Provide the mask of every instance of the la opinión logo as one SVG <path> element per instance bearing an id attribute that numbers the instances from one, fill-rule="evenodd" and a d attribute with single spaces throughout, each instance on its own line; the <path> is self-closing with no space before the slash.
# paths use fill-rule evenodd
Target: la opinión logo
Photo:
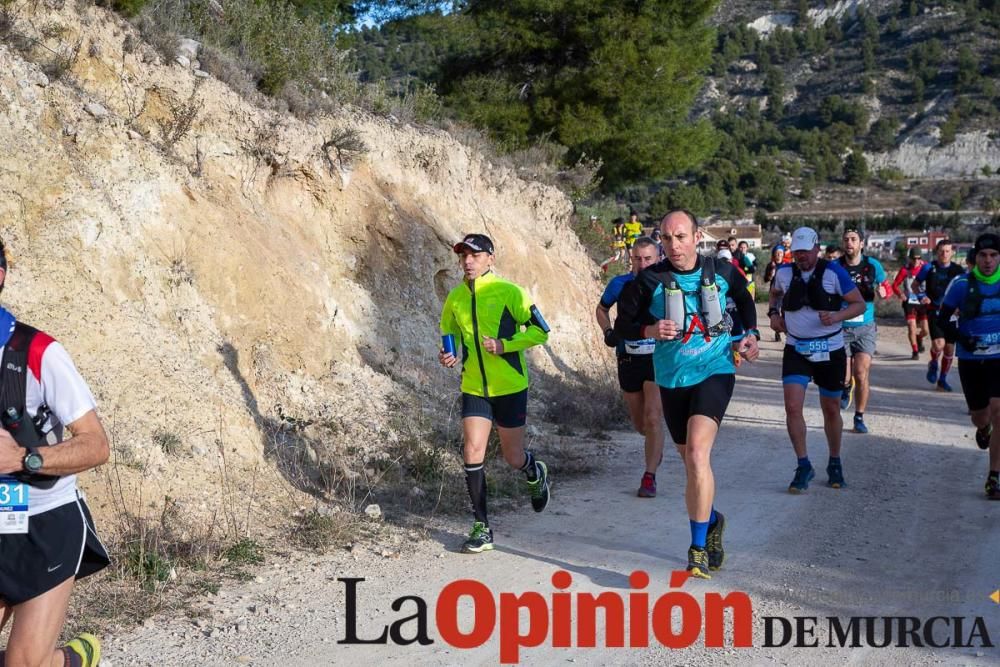
<path id="1" fill-rule="evenodd" d="M 703 639 L 705 648 L 752 648 L 754 620 L 752 600 L 746 592 L 704 592 L 700 598 L 682 590 L 691 573 L 673 570 L 669 580 L 669 591 L 655 598 L 646 590 L 651 580 L 645 571 L 633 571 L 629 578 L 630 591 L 570 592 L 573 580 L 569 572 L 558 570 L 551 575 L 552 592 L 494 593 L 484 583 L 467 578 L 448 583 L 439 593 L 432 613 L 426 600 L 416 595 L 399 596 L 390 605 L 394 613 L 407 613 L 384 625 L 377 636 L 360 637 L 358 627 L 358 609 L 363 577 L 337 578 L 345 587 L 345 636 L 337 643 L 348 645 L 394 644 L 401 646 L 434 644 L 430 634 L 431 617 L 440 640 L 456 649 L 476 649 L 498 636 L 500 663 L 511 664 L 520 661 L 522 649 L 546 645 L 555 648 L 616 648 L 648 648 L 652 640 L 667 648 L 684 649 Z M 848 617 L 761 617 L 762 648 L 809 647 L 844 648 L 925 647 L 942 648 L 995 647 L 983 617 L 932 616 L 928 618 L 857 615 Z M 459 608 L 464 604 L 472 609 L 460 625 Z M 604 620 L 603 637 L 598 637 L 598 613 Z"/>
<path id="2" fill-rule="evenodd" d="M 752 647 L 753 612 L 750 597 L 744 592 L 705 593 L 702 600 L 680 589 L 691 575 L 686 571 L 672 571 L 669 584 L 672 590 L 654 599 L 644 590 L 651 581 L 645 571 L 634 571 L 629 578 L 630 592 L 623 594 L 609 590 L 598 594 L 583 592 L 565 592 L 573 583 L 571 574 L 559 569 L 550 577 L 554 591 L 547 595 L 530 591 L 519 594 L 503 592 L 496 595 L 483 583 L 469 579 L 456 580 L 446 585 L 437 598 L 434 610 L 435 625 L 440 639 L 454 648 L 471 649 L 485 645 L 498 631 L 500 663 L 519 662 L 521 649 L 541 646 L 547 642 L 552 648 L 597 647 L 597 616 L 599 609 L 605 621 L 603 646 L 610 648 L 647 648 L 652 638 L 667 648 L 687 648 L 704 636 L 704 646 L 712 648 L 725 646 L 725 618 L 727 609 L 732 617 L 731 647 Z M 413 611 L 387 625 L 377 637 L 359 638 L 357 624 L 359 587 L 365 578 L 338 578 L 345 586 L 345 637 L 337 644 L 367 644 L 428 645 L 434 643 L 428 633 L 428 603 L 420 596 L 408 595 L 397 598 L 390 606 L 394 612 Z M 464 631 L 459 625 L 459 605 L 464 598 L 472 602 L 472 628 Z M 676 630 L 671 621 L 676 609 L 682 621 Z M 520 617 L 526 612 L 528 621 L 526 631 L 522 632 Z"/>

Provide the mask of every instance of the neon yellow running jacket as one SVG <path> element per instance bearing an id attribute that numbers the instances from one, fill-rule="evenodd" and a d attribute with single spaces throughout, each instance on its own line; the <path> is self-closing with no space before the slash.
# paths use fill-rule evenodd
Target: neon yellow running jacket
<path id="1" fill-rule="evenodd" d="M 470 282 L 464 281 L 448 293 L 443 307 L 440 322 L 441 334 L 454 334 L 462 343 L 462 392 L 484 397 L 509 395 L 526 389 L 529 384 L 527 366 L 523 350 L 547 342 L 549 327 L 524 289 L 489 272 Z M 482 340 L 484 336 L 502 339 L 505 352 L 499 356 L 485 351 Z"/>

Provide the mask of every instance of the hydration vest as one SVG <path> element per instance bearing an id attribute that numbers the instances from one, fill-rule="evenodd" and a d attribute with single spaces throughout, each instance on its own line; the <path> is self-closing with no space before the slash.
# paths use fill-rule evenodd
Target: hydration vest
<path id="1" fill-rule="evenodd" d="M 688 328 L 681 341 L 687 343 L 698 324 L 706 341 L 729 332 L 731 328 L 731 318 L 728 322 L 724 314 L 724 308 L 720 301 L 719 289 L 716 282 L 715 261 L 710 258 L 701 258 L 701 276 L 699 289 L 697 295 L 699 299 L 699 312 L 692 315 L 691 325 L 687 324 L 688 311 L 686 305 L 685 293 L 673 273 L 667 270 L 664 280 L 665 308 L 664 319 L 678 323 L 682 329 Z"/>
<path id="2" fill-rule="evenodd" d="M 950 263 L 947 267 L 940 267 L 935 259 L 925 282 L 925 290 L 930 299 L 936 304 L 941 302 L 952 279 L 964 273 L 961 267 L 954 263 Z"/>
<path id="3" fill-rule="evenodd" d="M 977 318 L 982 312 L 982 306 L 985 300 L 1000 301 L 1000 294 L 987 296 L 982 294 L 980 284 L 971 271 L 967 274 L 968 290 L 965 298 L 960 308 L 960 316 L 963 321 L 967 321 Z M 992 312 L 996 313 L 1000 313 L 1000 303 Z"/>
<path id="4" fill-rule="evenodd" d="M 51 413 L 47 406 L 41 405 L 34 419 L 26 415 L 26 395 L 27 373 L 32 372 L 40 376 L 42 354 L 47 344 L 53 340 L 41 331 L 17 321 L 14 330 L 6 344 L 0 362 L 0 420 L 19 445 L 31 449 L 49 445 L 47 438 L 48 432 L 44 430 Z M 36 488 L 50 489 L 60 477 L 39 473 L 28 473 L 21 471 L 9 475 Z"/>
<path id="5" fill-rule="evenodd" d="M 862 260 L 857 266 L 851 266 L 847 264 L 846 257 L 842 257 L 838 260 L 842 267 L 847 271 L 858 288 L 865 302 L 872 303 L 875 298 L 875 286 L 876 282 L 874 265 L 867 256 L 862 255 Z"/>
<path id="6" fill-rule="evenodd" d="M 817 262 L 813 273 L 807 283 L 803 278 L 802 273 L 797 264 L 792 265 L 792 279 L 782 301 L 782 309 L 787 312 L 795 312 L 807 306 L 816 311 L 839 311 L 843 303 L 843 297 L 838 294 L 831 294 L 825 291 L 822 286 L 822 281 L 828 262 L 821 258 Z"/>

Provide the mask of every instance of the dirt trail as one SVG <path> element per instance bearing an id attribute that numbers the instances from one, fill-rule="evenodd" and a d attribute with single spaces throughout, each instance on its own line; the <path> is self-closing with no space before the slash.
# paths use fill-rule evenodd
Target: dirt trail
<path id="1" fill-rule="evenodd" d="M 867 415 L 870 435 L 844 434 L 844 465 L 848 488 L 836 491 L 825 486 L 826 449 L 814 386 L 807 401 L 810 454 L 820 473 L 806 494 L 794 497 L 785 492 L 796 462 L 785 433 L 781 403 L 779 345 L 765 342 L 761 362 L 741 370 L 734 399 L 713 454 L 718 508 L 728 516 L 726 567 L 710 581 L 689 582 L 683 589 L 690 593 L 746 591 L 754 602 L 754 644 L 761 646 L 763 616 L 951 616 L 984 617 L 993 643 L 1000 642 L 1000 607 L 987 597 L 1000 586 L 999 503 L 988 503 L 982 493 L 987 455 L 975 446 L 961 392 L 948 395 L 932 392 L 923 377 L 923 362 L 911 362 L 901 327 L 883 325 L 873 375 L 874 390 Z M 639 569 L 651 574 L 651 599 L 666 591 L 669 570 L 683 568 L 689 534 L 683 503 L 683 477 L 677 458 L 668 452 L 659 477 L 660 496 L 650 501 L 634 497 L 641 464 L 639 436 L 619 432 L 593 477 L 556 484 L 551 509 L 537 516 L 527 508 L 495 517 L 497 552 L 474 558 L 455 552 L 467 528 L 466 521 L 450 520 L 427 527 L 427 538 L 415 541 L 398 560 L 367 552 L 301 557 L 265 567 L 256 581 L 228 589 L 204 603 L 210 613 L 200 620 L 159 618 L 125 635 L 109 638 L 106 655 L 113 665 L 157 665 L 494 664 L 500 655 L 496 635 L 480 649 L 454 650 L 442 642 L 435 629 L 433 606 L 443 586 L 457 578 L 477 578 L 495 593 L 537 591 L 550 598 L 552 573 L 561 568 L 573 575 L 572 591 L 628 593 L 628 574 Z M 826 623 L 816 626 L 820 648 L 704 649 L 700 643 L 690 649 L 554 649 L 550 646 L 521 650 L 525 664 L 757 664 L 769 662 L 804 664 L 998 664 L 1000 650 L 987 648 L 826 648 Z M 412 603 L 393 613 L 389 605 L 400 595 L 419 595 L 428 601 L 431 646 L 344 646 L 344 588 L 337 577 L 366 577 L 359 591 L 359 636 L 375 637 L 384 625 L 414 612 Z"/>

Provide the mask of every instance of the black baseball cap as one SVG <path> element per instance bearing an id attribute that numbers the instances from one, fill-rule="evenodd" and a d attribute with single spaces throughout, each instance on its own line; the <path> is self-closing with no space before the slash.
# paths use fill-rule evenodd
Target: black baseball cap
<path id="1" fill-rule="evenodd" d="M 490 238 L 481 234 L 469 234 L 464 237 L 462 241 L 453 246 L 454 252 L 459 253 L 464 249 L 468 249 L 474 252 L 486 252 L 490 254 L 494 254 L 494 245 Z"/>
<path id="2" fill-rule="evenodd" d="M 976 238 L 974 246 L 975 253 L 978 254 L 981 250 L 988 249 L 996 250 L 1000 253 L 1000 236 L 994 233 L 985 233 Z"/>

